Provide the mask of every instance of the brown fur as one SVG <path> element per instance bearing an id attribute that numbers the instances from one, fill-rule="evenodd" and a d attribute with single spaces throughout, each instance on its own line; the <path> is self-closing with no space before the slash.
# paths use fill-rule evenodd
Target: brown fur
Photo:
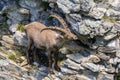
<path id="1" fill-rule="evenodd" d="M 30 57 L 29 51 L 30 53 L 30 49 L 33 43 L 35 47 L 40 49 L 44 49 L 46 50 L 48 54 L 49 64 L 49 68 L 51 73 L 54 73 L 52 67 L 52 54 L 51 56 L 52 52 L 54 53 L 54 57 L 53 57 L 55 61 L 55 69 L 59 71 L 60 71 L 60 69 L 57 64 L 58 58 L 59 49 L 63 46 L 64 43 L 70 39 L 74 39 L 74 37 L 77 37 L 75 35 L 73 36 L 67 34 L 71 31 L 66 31 L 66 33 L 65 33 L 61 31 L 56 29 L 57 31 L 51 29 L 45 29 L 46 27 L 44 24 L 37 22 L 33 22 L 25 26 L 25 28 L 28 38 L 28 45 L 27 52 L 28 62 L 30 62 L 29 55 Z M 58 32 L 58 31 L 64 33 L 64 35 L 62 35 L 59 33 Z M 61 28 L 61 30 L 65 31 L 64 30 L 64 29 Z M 43 30 L 44 28 L 45 30 Z M 65 36 L 66 35 L 68 36 Z"/>

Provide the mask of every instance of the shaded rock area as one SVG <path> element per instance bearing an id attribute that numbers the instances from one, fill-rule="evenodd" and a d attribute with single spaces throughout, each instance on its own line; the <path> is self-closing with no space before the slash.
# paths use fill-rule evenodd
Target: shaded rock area
<path id="1" fill-rule="evenodd" d="M 119 38 L 120 32 L 120 4 L 119 0 L 0 0 L 0 80 L 120 80 L 120 36 Z M 24 25 L 25 25 L 31 22 L 36 21 L 40 22 L 46 25 L 47 26 L 58 26 L 62 27 L 59 22 L 55 19 L 54 18 L 50 20 L 48 18 L 50 14 L 54 14 L 55 13 L 61 16 L 66 22 L 70 30 L 79 37 L 79 39 L 75 41 L 69 41 L 63 45 L 63 47 L 58 51 L 62 53 L 57 55 L 59 55 L 59 61 L 58 63 L 61 69 L 61 73 L 54 70 L 55 74 L 53 76 L 49 73 L 47 56 L 45 55 L 46 51 L 38 51 L 37 54 L 38 58 L 34 58 L 35 60 L 32 65 L 24 65 L 27 63 L 26 54 L 27 38 L 24 29 L 23 30 Z"/>

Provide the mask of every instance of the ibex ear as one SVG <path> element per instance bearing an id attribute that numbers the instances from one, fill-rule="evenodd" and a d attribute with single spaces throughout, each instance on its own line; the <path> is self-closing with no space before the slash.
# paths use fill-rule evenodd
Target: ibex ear
<path id="1" fill-rule="evenodd" d="M 53 18 L 52 17 L 48 17 L 47 20 L 51 21 Z"/>
<path id="2" fill-rule="evenodd" d="M 63 40 L 64 37 L 61 35 L 58 35 L 60 36 L 56 38 L 59 40 Z"/>
<path id="3" fill-rule="evenodd" d="M 49 21 L 53 19 L 54 18 L 50 16 L 46 19 L 48 20 L 49 20 Z"/>
<path id="4" fill-rule="evenodd" d="M 58 37 L 62 39 L 65 37 L 61 35 Z"/>
<path id="5" fill-rule="evenodd" d="M 56 31 L 58 33 L 62 36 L 66 34 L 60 31 Z M 55 30 L 54 30 L 55 31 Z"/>

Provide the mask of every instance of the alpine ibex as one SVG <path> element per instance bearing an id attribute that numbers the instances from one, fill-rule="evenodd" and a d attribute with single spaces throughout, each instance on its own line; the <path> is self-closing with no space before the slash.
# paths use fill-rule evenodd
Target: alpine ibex
<path id="1" fill-rule="evenodd" d="M 35 47 L 40 49 L 44 49 L 46 50 L 48 54 L 49 64 L 50 73 L 54 73 L 52 67 L 52 53 L 54 53 L 53 55 L 55 56 L 53 57 L 55 61 L 55 69 L 59 71 L 60 71 L 60 69 L 57 64 L 58 58 L 58 56 L 59 50 L 66 41 L 73 39 L 73 40 L 77 39 L 77 36 L 72 33 L 67 27 L 66 25 L 62 24 L 63 25 L 65 29 L 64 29 L 57 27 L 49 26 L 51 27 L 46 27 L 44 24 L 36 22 L 33 22 L 25 26 L 25 28 L 28 38 L 28 45 L 27 52 L 28 62 L 29 60 L 29 51 L 32 44 L 33 43 Z M 60 22 L 64 22 L 65 23 L 62 18 L 61 21 L 59 20 Z M 53 14 L 52 17 L 54 17 Z"/>

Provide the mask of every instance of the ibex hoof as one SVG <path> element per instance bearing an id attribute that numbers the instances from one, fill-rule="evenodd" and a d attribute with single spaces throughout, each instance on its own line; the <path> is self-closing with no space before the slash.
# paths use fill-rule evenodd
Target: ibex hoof
<path id="1" fill-rule="evenodd" d="M 50 74 L 56 74 L 52 71 L 54 70 L 50 70 Z"/>
<path id="2" fill-rule="evenodd" d="M 59 67 L 55 67 L 55 71 L 56 70 L 60 72 L 61 70 Z"/>
<path id="3" fill-rule="evenodd" d="M 28 57 L 28 61 L 27 59 L 28 64 L 32 64 L 33 60 L 31 57 L 29 59 Z"/>

